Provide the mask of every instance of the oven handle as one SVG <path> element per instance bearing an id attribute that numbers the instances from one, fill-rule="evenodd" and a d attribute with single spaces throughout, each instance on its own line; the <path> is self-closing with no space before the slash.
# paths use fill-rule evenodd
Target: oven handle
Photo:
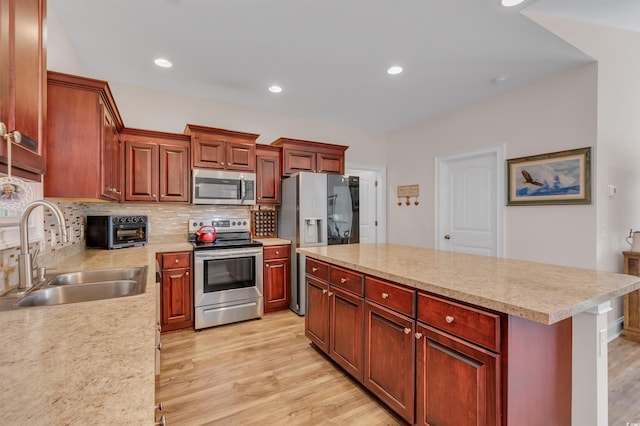
<path id="1" fill-rule="evenodd" d="M 203 250 L 195 251 L 194 255 L 196 259 L 206 260 L 210 260 L 223 259 L 233 257 L 251 257 L 259 255 L 262 255 L 262 248 L 254 249 L 245 249 L 227 249 L 207 250 Z"/>

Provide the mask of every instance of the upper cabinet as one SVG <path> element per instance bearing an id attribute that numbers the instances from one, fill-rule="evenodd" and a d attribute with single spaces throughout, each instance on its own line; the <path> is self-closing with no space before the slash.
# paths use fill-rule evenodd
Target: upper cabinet
<path id="1" fill-rule="evenodd" d="M 275 146 L 256 144 L 256 172 L 257 190 L 256 203 L 262 205 L 280 205 L 281 169 L 281 148 Z"/>
<path id="2" fill-rule="evenodd" d="M 190 174 L 189 159 L 189 148 L 190 140 L 188 136 L 184 135 L 132 129 L 125 129 L 121 135 L 121 140 L 124 145 L 125 195 L 123 201 L 128 202 L 189 202 L 189 178 Z"/>
<path id="3" fill-rule="evenodd" d="M 191 145 L 192 167 L 225 170 L 256 172 L 256 140 L 259 135 L 201 126 L 191 124 L 187 124 L 185 131 L 191 138 Z"/>
<path id="4" fill-rule="evenodd" d="M 46 155 L 47 173 L 44 179 L 44 197 L 93 199 L 120 201 L 122 194 L 122 162 L 119 141 L 119 133 L 123 128 L 122 120 L 117 109 L 107 82 L 49 71 L 48 76 L 48 97 L 47 146 Z"/>
<path id="5" fill-rule="evenodd" d="M 23 136 L 23 142 L 12 146 L 12 174 L 38 181 L 45 172 L 44 151 L 46 116 L 46 54 L 43 25 L 46 15 L 46 0 L 0 0 L 0 121 L 6 125 L 8 131 L 18 130 Z M 7 147 L 4 139 L 0 139 L 0 172 L 7 172 Z"/>
<path id="6" fill-rule="evenodd" d="M 344 154 L 348 146 L 337 145 L 294 139 L 284 138 L 280 138 L 270 144 L 282 147 L 282 175 L 287 176 L 300 171 L 306 171 L 322 173 L 335 173 L 344 174 L 345 165 L 344 160 Z"/>

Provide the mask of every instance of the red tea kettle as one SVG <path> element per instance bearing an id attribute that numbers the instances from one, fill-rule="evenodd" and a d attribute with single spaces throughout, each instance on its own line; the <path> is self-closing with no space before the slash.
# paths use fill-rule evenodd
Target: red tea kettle
<path id="1" fill-rule="evenodd" d="M 196 232 L 198 242 L 215 242 L 216 238 L 216 231 L 215 227 L 211 226 L 201 226 Z"/>

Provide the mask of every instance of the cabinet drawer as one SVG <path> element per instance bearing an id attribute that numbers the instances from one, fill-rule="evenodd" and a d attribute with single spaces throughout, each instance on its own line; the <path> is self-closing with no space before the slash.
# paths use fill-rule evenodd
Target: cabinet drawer
<path id="1" fill-rule="evenodd" d="M 329 281 L 329 265 L 326 263 L 312 259 L 308 258 L 306 260 L 306 274 L 316 277 L 324 281 Z"/>
<path id="2" fill-rule="evenodd" d="M 264 260 L 278 259 L 287 258 L 289 257 L 290 246 L 286 245 L 280 246 L 274 246 L 264 247 L 264 251 L 263 256 Z"/>
<path id="3" fill-rule="evenodd" d="M 165 253 L 161 254 L 162 262 L 162 269 L 167 269 L 189 267 L 190 265 L 190 252 L 185 252 L 183 253 Z"/>
<path id="4" fill-rule="evenodd" d="M 396 285 L 371 277 L 366 277 L 365 284 L 365 296 L 367 299 L 406 315 L 415 319 L 415 297 L 416 291 Z"/>
<path id="5" fill-rule="evenodd" d="M 418 320 L 424 323 L 435 327 L 496 352 L 500 352 L 500 316 L 433 296 L 419 293 L 417 302 Z"/>
<path id="6" fill-rule="evenodd" d="M 363 297 L 363 274 L 338 267 L 332 265 L 330 272 L 330 283 L 335 286 L 339 287 Z"/>

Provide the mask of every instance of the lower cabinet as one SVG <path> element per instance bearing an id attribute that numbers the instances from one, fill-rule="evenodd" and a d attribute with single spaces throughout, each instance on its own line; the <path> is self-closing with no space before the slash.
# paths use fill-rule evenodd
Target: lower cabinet
<path id="1" fill-rule="evenodd" d="M 414 320 L 377 304 L 366 301 L 365 306 L 365 364 L 364 385 L 373 393 L 408 422 L 413 424 L 415 413 L 414 405 L 415 397 L 415 345 L 414 334 L 415 324 Z"/>
<path id="2" fill-rule="evenodd" d="M 500 355 L 494 353 L 418 322 L 416 333 L 417 349 L 416 363 L 417 375 L 416 389 L 417 403 L 416 421 L 420 425 L 500 425 L 500 407 L 498 400 Z"/>
<path id="3" fill-rule="evenodd" d="M 361 382 L 363 380 L 364 354 L 363 348 L 364 340 L 364 330 L 363 326 L 364 312 L 364 301 L 362 297 L 336 287 L 331 287 L 328 294 L 330 307 L 330 338 L 329 353 L 330 357 L 346 371 Z"/>
<path id="4" fill-rule="evenodd" d="M 182 329 L 193 328 L 194 323 L 193 308 L 193 289 L 191 252 L 166 252 L 157 254 L 157 259 L 161 267 L 161 276 L 162 274 L 160 297 L 161 328 L 162 332 L 172 331 Z"/>
<path id="5" fill-rule="evenodd" d="M 288 309 L 290 302 L 290 261 L 289 257 L 290 249 L 290 245 L 280 245 L 264 247 L 263 289 L 264 313 L 274 312 L 279 310 Z"/>
<path id="6" fill-rule="evenodd" d="M 329 290 L 329 283 L 307 276 L 306 279 L 307 304 L 305 318 L 305 334 L 317 348 L 328 354 L 329 349 L 330 315 L 329 298 L 328 294 Z"/>

